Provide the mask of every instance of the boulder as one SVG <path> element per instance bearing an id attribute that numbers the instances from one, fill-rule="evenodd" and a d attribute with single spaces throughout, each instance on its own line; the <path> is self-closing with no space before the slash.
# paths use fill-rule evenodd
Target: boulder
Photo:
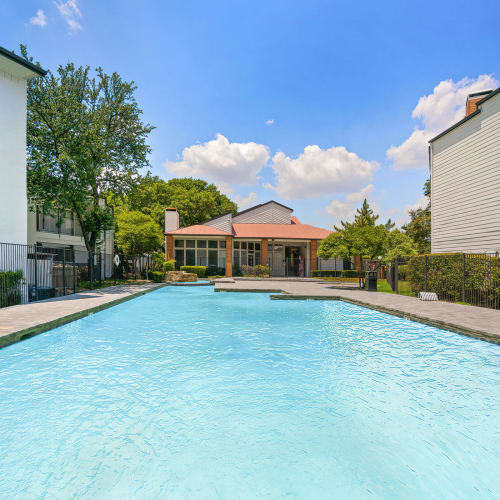
<path id="1" fill-rule="evenodd" d="M 165 280 L 168 282 L 196 282 L 198 279 L 197 274 L 193 273 L 187 273 L 183 271 L 170 271 L 166 273 Z"/>

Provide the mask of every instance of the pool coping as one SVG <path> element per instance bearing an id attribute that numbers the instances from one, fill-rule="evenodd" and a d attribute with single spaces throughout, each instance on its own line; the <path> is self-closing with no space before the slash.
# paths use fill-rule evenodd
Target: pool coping
<path id="1" fill-rule="evenodd" d="M 221 287 L 220 286 L 213 291 L 218 292 L 236 292 L 265 293 L 269 294 L 271 300 L 311 300 L 334 301 L 340 301 L 349 303 L 417 322 L 477 339 L 491 343 L 500 345 L 500 336 L 483 330 L 466 327 L 456 324 L 431 318 L 390 307 L 372 303 L 358 299 L 334 294 L 328 295 L 315 294 L 315 295 L 292 293 L 286 290 L 272 289 L 257 289 L 253 288 L 245 289 L 241 288 Z"/>
<path id="2" fill-rule="evenodd" d="M 349 303 L 392 315 L 442 329 L 470 337 L 496 344 L 500 344 L 500 337 L 481 330 L 476 330 L 465 328 L 446 322 L 432 319 L 422 316 L 405 312 L 395 309 L 383 306 L 372 304 L 358 300 L 337 296 L 305 296 L 293 295 L 288 293 L 284 293 L 279 295 L 270 294 L 270 300 L 321 300 L 340 301 Z"/>
<path id="3" fill-rule="evenodd" d="M 19 330 L 2 335 L 0 331 L 0 349 L 33 337 L 42 333 L 85 317 L 146 294 L 154 291 L 169 285 L 166 283 L 161 283 L 138 291 L 111 301 L 107 302 L 73 313 L 45 322 Z M 40 301 L 37 303 L 58 300 L 56 299 L 49 299 L 46 301 Z"/>

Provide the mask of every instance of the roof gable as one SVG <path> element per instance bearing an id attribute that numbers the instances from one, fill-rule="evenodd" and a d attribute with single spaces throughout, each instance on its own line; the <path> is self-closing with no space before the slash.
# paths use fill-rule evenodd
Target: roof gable
<path id="1" fill-rule="evenodd" d="M 291 224 L 291 217 L 292 209 L 272 200 L 270 201 L 247 209 L 236 214 L 232 219 L 234 223 L 281 224 Z"/>

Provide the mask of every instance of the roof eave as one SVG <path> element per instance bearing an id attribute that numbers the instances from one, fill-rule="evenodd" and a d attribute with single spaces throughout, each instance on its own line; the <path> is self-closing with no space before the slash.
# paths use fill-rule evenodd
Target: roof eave
<path id="1" fill-rule="evenodd" d="M 486 96 L 482 99 L 476 103 L 477 109 L 472 113 L 467 116 L 447 129 L 428 141 L 430 143 L 431 143 L 438 139 L 442 137 L 451 131 L 460 126 L 467 121 L 482 112 L 480 106 L 485 102 L 496 95 L 500 93 L 500 86 L 497 89 L 491 92 Z"/>
<path id="2" fill-rule="evenodd" d="M 48 72 L 41 67 L 26 60 L 12 52 L 0 46 L 0 55 L 1 55 L 15 62 L 36 73 L 40 76 L 45 76 Z"/>

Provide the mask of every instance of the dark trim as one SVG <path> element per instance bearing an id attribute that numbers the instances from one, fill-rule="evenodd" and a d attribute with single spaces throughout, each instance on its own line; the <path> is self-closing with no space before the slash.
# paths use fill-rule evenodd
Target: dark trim
<path id="1" fill-rule="evenodd" d="M 472 113 L 467 116 L 447 129 L 428 141 L 430 143 L 431 143 L 440 138 L 461 125 L 481 112 L 480 106 L 489 99 L 496 95 L 500 93 L 500 87 L 495 90 L 496 91 L 491 91 L 488 95 L 476 103 L 477 109 Z"/>
<path id="2" fill-rule="evenodd" d="M 293 212 L 293 209 L 273 200 L 270 200 L 270 201 L 251 207 L 235 214 L 233 217 L 236 217 L 243 214 L 255 209 L 266 205 L 272 203 L 274 203 Z"/>
<path id="3" fill-rule="evenodd" d="M 427 142 L 431 143 L 447 134 L 451 131 L 458 127 L 473 117 L 477 115 L 482 111 L 478 107 L 478 109 L 464 118 L 447 129 L 431 139 Z"/>
<path id="4" fill-rule="evenodd" d="M 494 91 L 491 89 L 487 90 L 472 93 L 468 95 L 468 98 L 473 98 L 481 95 L 485 95 L 489 94 Z"/>
<path id="5" fill-rule="evenodd" d="M 0 55 L 1 55 L 31 70 L 41 76 L 45 76 L 48 72 L 39 66 L 32 63 L 18 56 L 12 52 L 0 46 Z"/>
<path id="6" fill-rule="evenodd" d="M 486 97 L 479 101 L 478 101 L 477 105 L 481 105 L 482 104 L 487 100 L 496 95 L 500 93 L 500 87 L 499 87 L 495 90 L 490 92 Z"/>

